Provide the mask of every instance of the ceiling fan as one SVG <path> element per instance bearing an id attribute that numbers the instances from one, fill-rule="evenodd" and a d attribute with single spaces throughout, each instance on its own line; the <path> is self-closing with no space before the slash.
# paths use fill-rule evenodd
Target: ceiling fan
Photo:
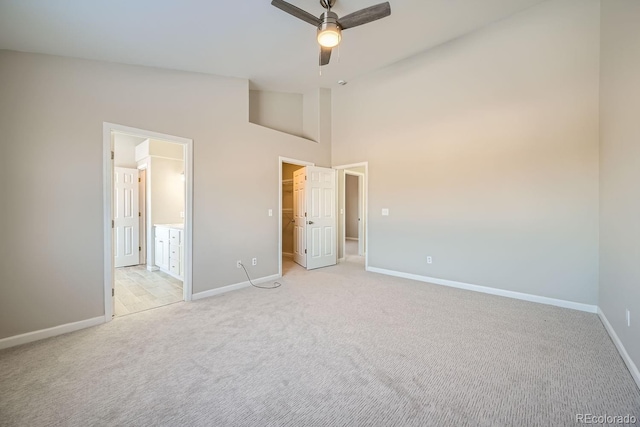
<path id="1" fill-rule="evenodd" d="M 320 66 L 329 65 L 332 49 L 340 43 L 342 36 L 341 31 L 358 26 L 389 16 L 391 12 L 390 4 L 387 2 L 359 10 L 340 18 L 331 9 L 335 4 L 336 0 L 320 0 L 320 4 L 327 10 L 319 18 L 283 0 L 272 0 L 271 4 L 276 7 L 296 17 L 317 27 L 318 30 L 317 39 L 321 49 L 320 54 Z"/>

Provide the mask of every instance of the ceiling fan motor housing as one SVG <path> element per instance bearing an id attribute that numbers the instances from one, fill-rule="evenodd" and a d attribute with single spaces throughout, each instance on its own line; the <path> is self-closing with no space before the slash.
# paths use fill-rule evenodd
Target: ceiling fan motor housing
<path id="1" fill-rule="evenodd" d="M 336 27 L 339 27 L 338 19 L 338 15 L 333 12 L 329 11 L 324 13 L 321 16 L 322 24 L 317 28 L 321 31 L 327 28 L 327 26 L 332 24 Z"/>

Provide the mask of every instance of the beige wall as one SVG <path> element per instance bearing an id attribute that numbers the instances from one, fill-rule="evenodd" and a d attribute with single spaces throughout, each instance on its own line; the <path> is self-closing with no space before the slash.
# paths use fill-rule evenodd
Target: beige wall
<path id="1" fill-rule="evenodd" d="M 320 144 L 248 123 L 248 81 L 208 75 L 5 51 L 0 52 L 0 122 L 3 130 L 2 157 L 2 177 L 27 176 L 1 186 L 3 236 L 0 274 L 0 338 L 11 336 L 104 315 L 103 256 L 103 121 L 194 139 L 194 159 L 193 289 L 195 293 L 247 280 L 234 264 L 238 258 L 250 266 L 251 257 L 259 257 L 258 266 L 249 268 L 252 278 L 278 274 L 277 238 L 280 232 L 276 215 L 269 217 L 267 211 L 278 207 L 278 155 L 314 162 L 320 166 L 330 166 L 330 147 L 321 136 Z"/>
<path id="2" fill-rule="evenodd" d="M 249 122 L 287 133 L 298 136 L 303 136 L 303 94 L 264 91 L 258 90 L 250 90 L 249 101 Z"/>
<path id="3" fill-rule="evenodd" d="M 131 168 L 135 169 L 137 167 L 137 163 L 135 159 L 135 146 L 128 144 L 119 144 L 116 138 L 114 142 L 114 166 L 117 167 Z"/>
<path id="4" fill-rule="evenodd" d="M 511 18 L 370 75 L 356 79 L 333 92 L 333 128 L 332 165 L 369 161 L 369 266 L 590 304 L 597 304 L 598 282 L 598 158 L 599 2 L 595 0 L 574 0 L 544 3 Z M 381 208 L 391 209 L 388 217 L 381 216 Z M 426 264 L 426 256 L 434 257 L 432 265 Z"/>
<path id="5" fill-rule="evenodd" d="M 601 193 L 600 216 L 600 280 L 599 305 L 637 367 L 640 367 L 640 229 L 640 132 L 638 122 L 640 106 L 640 2 L 633 0 L 602 1 L 601 10 L 601 126 L 600 189 Z M 631 310 L 631 327 L 626 326 L 626 309 Z"/>
<path id="6" fill-rule="evenodd" d="M 149 143 L 148 148 L 150 157 L 151 156 L 161 157 L 179 160 L 184 160 L 184 153 L 185 149 L 183 144 L 173 143 L 153 139 L 149 139 Z"/>
<path id="7" fill-rule="evenodd" d="M 181 175 L 184 171 L 184 161 L 152 156 L 149 162 L 150 166 L 147 177 L 151 193 L 150 197 L 151 201 L 151 224 L 170 224 L 183 223 L 185 219 L 180 216 L 180 213 L 185 211 L 185 183 L 182 179 Z"/>

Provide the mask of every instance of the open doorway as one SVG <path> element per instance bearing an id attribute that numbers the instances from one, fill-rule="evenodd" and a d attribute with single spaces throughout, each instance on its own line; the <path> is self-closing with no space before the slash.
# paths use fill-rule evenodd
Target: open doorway
<path id="1" fill-rule="evenodd" d="M 345 257 L 356 256 L 364 257 L 364 232 L 363 228 L 364 222 L 363 216 L 364 202 L 363 187 L 364 173 L 354 172 L 349 170 L 345 170 L 345 205 L 344 203 L 345 242 L 344 253 Z"/>
<path id="2" fill-rule="evenodd" d="M 283 264 L 285 267 L 285 273 L 294 267 L 294 237 L 295 231 L 293 181 L 294 173 L 305 166 L 310 166 L 315 165 L 310 162 L 282 157 L 278 159 L 279 175 L 279 228 L 280 232 L 279 237 L 279 275 L 283 276 Z"/>
<path id="3" fill-rule="evenodd" d="M 192 140 L 104 123 L 105 155 L 105 320 L 109 321 L 112 317 L 130 314 L 185 300 L 191 300 L 191 236 Z"/>
<path id="4" fill-rule="evenodd" d="M 338 254 L 340 262 L 351 262 L 362 264 L 366 269 L 368 265 L 367 240 L 368 235 L 367 214 L 368 162 L 333 167 L 338 170 L 338 207 L 339 211 L 338 234 Z"/>

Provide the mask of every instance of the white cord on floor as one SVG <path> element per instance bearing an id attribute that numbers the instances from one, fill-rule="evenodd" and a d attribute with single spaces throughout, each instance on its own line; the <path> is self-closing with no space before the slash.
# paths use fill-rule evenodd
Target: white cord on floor
<path id="1" fill-rule="evenodd" d="M 248 272 L 242 263 L 238 264 L 242 267 L 251 285 L 254 287 L 262 289 L 274 289 L 280 287 L 282 284 L 278 282 L 274 282 L 274 286 L 259 286 L 254 284 L 251 279 L 248 273 Z"/>

